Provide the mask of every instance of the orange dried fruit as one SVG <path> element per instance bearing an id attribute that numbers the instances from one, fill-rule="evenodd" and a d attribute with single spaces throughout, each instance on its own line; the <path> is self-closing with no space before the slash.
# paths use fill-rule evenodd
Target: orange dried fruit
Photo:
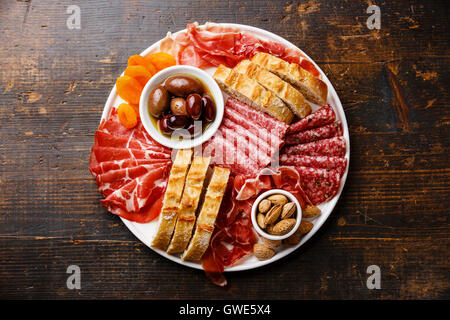
<path id="1" fill-rule="evenodd" d="M 125 69 L 124 74 L 124 75 L 132 77 L 137 80 L 144 86 L 152 76 L 152 75 L 148 70 L 148 69 L 141 65 L 132 65 L 134 66 L 129 66 Z"/>
<path id="2" fill-rule="evenodd" d="M 176 65 L 176 61 L 174 57 L 171 55 L 167 53 L 163 52 L 158 52 L 152 54 L 147 57 L 152 63 L 156 68 L 159 71 L 164 69 L 168 67 Z"/>
<path id="3" fill-rule="evenodd" d="M 139 103 L 141 93 L 143 89 L 143 85 L 137 80 L 129 76 L 124 75 L 120 77 L 116 80 L 117 92 L 120 97 L 129 103 L 138 105 Z"/>
<path id="4" fill-rule="evenodd" d="M 144 67 L 152 74 L 150 75 L 154 75 L 157 71 L 155 67 L 151 61 L 147 58 L 139 55 L 133 55 L 129 57 L 128 62 L 128 66 L 134 66 L 139 65 Z"/>
<path id="5" fill-rule="evenodd" d="M 134 128 L 137 124 L 137 115 L 133 107 L 126 103 L 123 103 L 119 105 L 117 112 L 119 120 L 123 126 L 124 126 L 129 129 Z"/>

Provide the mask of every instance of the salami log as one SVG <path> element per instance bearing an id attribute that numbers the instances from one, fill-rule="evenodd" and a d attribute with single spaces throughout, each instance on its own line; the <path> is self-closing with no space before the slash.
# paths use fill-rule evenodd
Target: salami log
<path id="1" fill-rule="evenodd" d="M 342 176 L 345 171 L 347 163 L 346 159 L 342 157 L 315 156 L 297 155 L 290 155 L 284 154 L 280 156 L 280 165 L 295 166 L 300 166 L 317 168 L 328 169 L 336 169 Z"/>
<path id="2" fill-rule="evenodd" d="M 338 122 L 336 123 L 332 123 L 321 127 L 315 128 L 308 130 L 289 135 L 286 136 L 286 145 L 291 145 L 302 144 L 324 139 L 328 139 L 337 136 L 342 136 L 343 134 L 342 124 Z"/>

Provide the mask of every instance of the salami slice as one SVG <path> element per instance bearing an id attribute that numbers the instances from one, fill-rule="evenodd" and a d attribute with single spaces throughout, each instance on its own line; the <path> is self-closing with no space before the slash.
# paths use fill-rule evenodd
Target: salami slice
<path id="1" fill-rule="evenodd" d="M 301 120 L 289 126 L 287 133 L 289 134 L 298 132 L 314 128 L 323 126 L 331 123 L 335 121 L 336 117 L 335 113 L 333 108 L 329 105 L 323 107 Z"/>
<path id="2" fill-rule="evenodd" d="M 286 141 L 286 145 L 293 145 L 307 143 L 315 141 L 324 139 L 328 139 L 337 136 L 342 136 L 343 134 L 342 124 L 339 122 L 335 123 L 332 123 L 321 127 L 315 128 L 308 130 L 289 135 L 287 135 L 285 139 Z"/>
<path id="3" fill-rule="evenodd" d="M 148 144 L 144 143 L 140 140 L 132 138 L 132 136 L 126 137 L 122 136 L 122 137 L 115 136 L 105 132 L 97 131 L 95 134 L 95 145 L 99 146 L 119 148 L 126 148 L 146 150 L 152 150 L 157 152 L 168 153 L 172 152 L 167 148 L 166 148 L 152 144 Z"/>
<path id="4" fill-rule="evenodd" d="M 304 167 L 294 167 L 299 173 L 301 178 L 300 181 L 303 190 L 306 194 L 309 200 L 312 204 L 317 205 L 327 201 L 334 197 L 334 196 L 339 190 L 341 176 L 337 170 L 320 169 L 316 168 Z"/>
<path id="5" fill-rule="evenodd" d="M 282 153 L 291 155 L 294 154 L 300 155 L 321 156 L 339 156 L 341 157 L 345 155 L 346 147 L 345 141 L 342 136 L 328 139 L 321 140 L 309 143 L 292 146 L 282 150 Z"/>
<path id="6" fill-rule="evenodd" d="M 157 175 L 159 171 L 162 174 L 165 169 L 166 171 L 167 164 L 156 164 L 144 165 L 128 168 L 116 170 L 112 170 L 104 174 L 99 175 L 96 177 L 98 188 L 105 198 L 116 190 L 122 187 L 133 180 L 148 173 L 154 171 Z"/>
<path id="7" fill-rule="evenodd" d="M 107 161 L 95 164 L 90 166 L 91 173 L 95 176 L 106 173 L 112 170 L 116 170 L 143 165 L 158 164 L 165 164 L 170 165 L 171 161 L 167 159 L 124 159 L 118 160 Z"/>
<path id="8" fill-rule="evenodd" d="M 347 163 L 346 159 L 342 157 L 315 156 L 297 155 L 290 155 L 284 154 L 280 156 L 280 164 L 290 166 L 300 166 L 317 168 L 328 169 L 336 169 L 342 176 L 345 171 Z"/>
<path id="9" fill-rule="evenodd" d="M 124 148 L 104 147 L 97 146 L 93 146 L 92 149 L 98 163 L 105 161 L 119 160 L 126 159 L 170 159 L 170 154 L 152 151 L 153 150 L 144 150 Z"/>
<path id="10" fill-rule="evenodd" d="M 101 200 L 101 204 L 109 211 L 113 213 L 125 211 L 129 213 L 134 213 L 138 212 L 143 208 L 155 201 L 161 196 L 165 189 L 167 183 L 168 165 L 165 170 L 152 171 L 138 178 L 132 180 L 121 188 L 116 190 L 105 199 Z"/>
<path id="11" fill-rule="evenodd" d="M 226 108 L 230 108 L 236 111 L 244 117 L 247 120 L 259 125 L 262 128 L 264 128 L 272 133 L 277 135 L 280 139 L 284 136 L 289 126 L 283 122 L 276 119 L 265 113 L 259 111 L 243 103 L 238 100 L 232 98 L 228 98 L 226 102 Z"/>

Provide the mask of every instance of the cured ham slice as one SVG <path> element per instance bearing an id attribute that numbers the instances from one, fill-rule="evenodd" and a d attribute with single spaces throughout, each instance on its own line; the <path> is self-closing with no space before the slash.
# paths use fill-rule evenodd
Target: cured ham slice
<path id="1" fill-rule="evenodd" d="M 303 131 L 309 129 L 320 127 L 331 123 L 335 121 L 336 117 L 334 110 L 331 106 L 328 105 L 323 107 L 301 120 L 291 125 L 290 126 L 287 131 L 287 134 Z"/>
<path id="2" fill-rule="evenodd" d="M 317 156 L 337 156 L 344 157 L 346 149 L 345 139 L 341 136 L 317 141 L 305 144 L 301 144 L 289 147 L 281 151 L 285 154 L 291 154 Z"/>
<path id="3" fill-rule="evenodd" d="M 320 75 L 318 71 L 311 62 L 296 50 L 288 49 L 283 45 L 279 43 L 271 41 L 265 41 L 250 33 L 240 31 L 235 28 L 208 23 L 203 27 L 199 27 L 198 23 L 192 23 L 187 25 L 187 31 L 179 34 L 175 39 L 163 40 L 161 47 L 170 52 L 175 53 L 179 64 L 186 64 L 199 67 L 216 66 L 223 64 L 232 69 L 236 64 L 242 60 L 251 58 L 256 52 L 265 52 L 281 58 L 289 62 L 293 62 L 298 64 L 303 68 L 316 76 Z"/>
<path id="4" fill-rule="evenodd" d="M 91 173 L 95 176 L 106 173 L 112 170 L 116 170 L 134 167 L 142 165 L 159 164 L 165 164 L 170 165 L 171 161 L 167 159 L 147 159 L 149 160 L 141 159 L 124 159 L 122 160 L 115 160 L 102 162 L 95 165 L 91 165 L 90 168 Z"/>
<path id="5" fill-rule="evenodd" d="M 116 190 L 122 187 L 133 180 L 150 172 L 154 171 L 158 174 L 166 170 L 167 164 L 164 163 L 160 164 L 156 164 L 144 165 L 128 168 L 108 171 L 107 173 L 101 174 L 96 177 L 98 188 L 102 195 L 106 197 L 108 196 Z"/>
<path id="6" fill-rule="evenodd" d="M 150 205 L 161 197 L 166 187 L 169 165 L 162 170 L 157 170 L 151 171 L 144 175 L 129 182 L 121 188 L 116 190 L 105 199 L 101 200 L 101 204 L 109 211 L 116 214 L 122 214 L 123 212 L 132 213 L 138 213 L 148 205 Z"/>
<path id="7" fill-rule="evenodd" d="M 144 150 L 124 148 L 104 147 L 97 146 L 93 146 L 92 150 L 98 163 L 105 161 L 119 160 L 128 159 L 148 159 L 146 160 L 155 159 L 170 159 L 170 154 L 158 152 L 151 150 Z"/>
<path id="8" fill-rule="evenodd" d="M 330 124 L 316 128 L 300 132 L 290 135 L 286 136 L 286 144 L 289 145 L 302 144 L 311 142 L 319 140 L 331 138 L 337 136 L 343 136 L 342 123 L 332 123 Z"/>
<path id="9" fill-rule="evenodd" d="M 340 186 L 341 174 L 336 170 L 320 169 L 316 168 L 302 167 L 294 167 L 299 173 L 301 177 L 300 181 L 302 189 L 306 194 L 309 200 L 312 204 L 316 205 L 329 200 L 338 192 Z"/>
<path id="10" fill-rule="evenodd" d="M 170 150 L 161 146 L 158 146 L 154 144 L 148 144 L 144 143 L 140 140 L 135 139 L 130 135 L 129 137 L 125 137 L 115 136 L 98 130 L 95 134 L 95 145 L 98 146 L 121 148 L 141 149 L 152 150 L 158 152 L 166 153 L 170 153 Z"/>
<path id="11" fill-rule="evenodd" d="M 284 154 L 280 156 L 280 165 L 293 166 L 300 166 L 317 168 L 328 169 L 336 169 L 342 176 L 344 173 L 346 168 L 347 162 L 346 158 L 340 157 L 314 156 L 296 155 L 288 155 Z"/>

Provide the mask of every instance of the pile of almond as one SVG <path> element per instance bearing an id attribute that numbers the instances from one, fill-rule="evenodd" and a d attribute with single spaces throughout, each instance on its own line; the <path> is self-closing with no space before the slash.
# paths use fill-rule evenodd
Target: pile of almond
<path id="1" fill-rule="evenodd" d="M 295 226 L 296 220 L 296 208 L 295 203 L 289 201 L 286 196 L 279 194 L 275 194 L 261 201 L 258 205 L 257 222 L 260 227 L 269 234 L 279 235 L 287 234 Z M 272 240 L 261 237 L 261 243 L 254 244 L 254 255 L 260 260 L 266 260 L 272 258 L 276 253 L 275 249 L 282 245 L 289 246 L 294 246 L 298 244 L 303 236 L 307 234 L 314 226 L 312 222 L 304 220 L 303 218 L 310 219 L 314 218 L 322 212 L 318 207 L 309 205 L 302 211 L 302 220 L 298 229 L 293 235 L 283 240 Z"/>

